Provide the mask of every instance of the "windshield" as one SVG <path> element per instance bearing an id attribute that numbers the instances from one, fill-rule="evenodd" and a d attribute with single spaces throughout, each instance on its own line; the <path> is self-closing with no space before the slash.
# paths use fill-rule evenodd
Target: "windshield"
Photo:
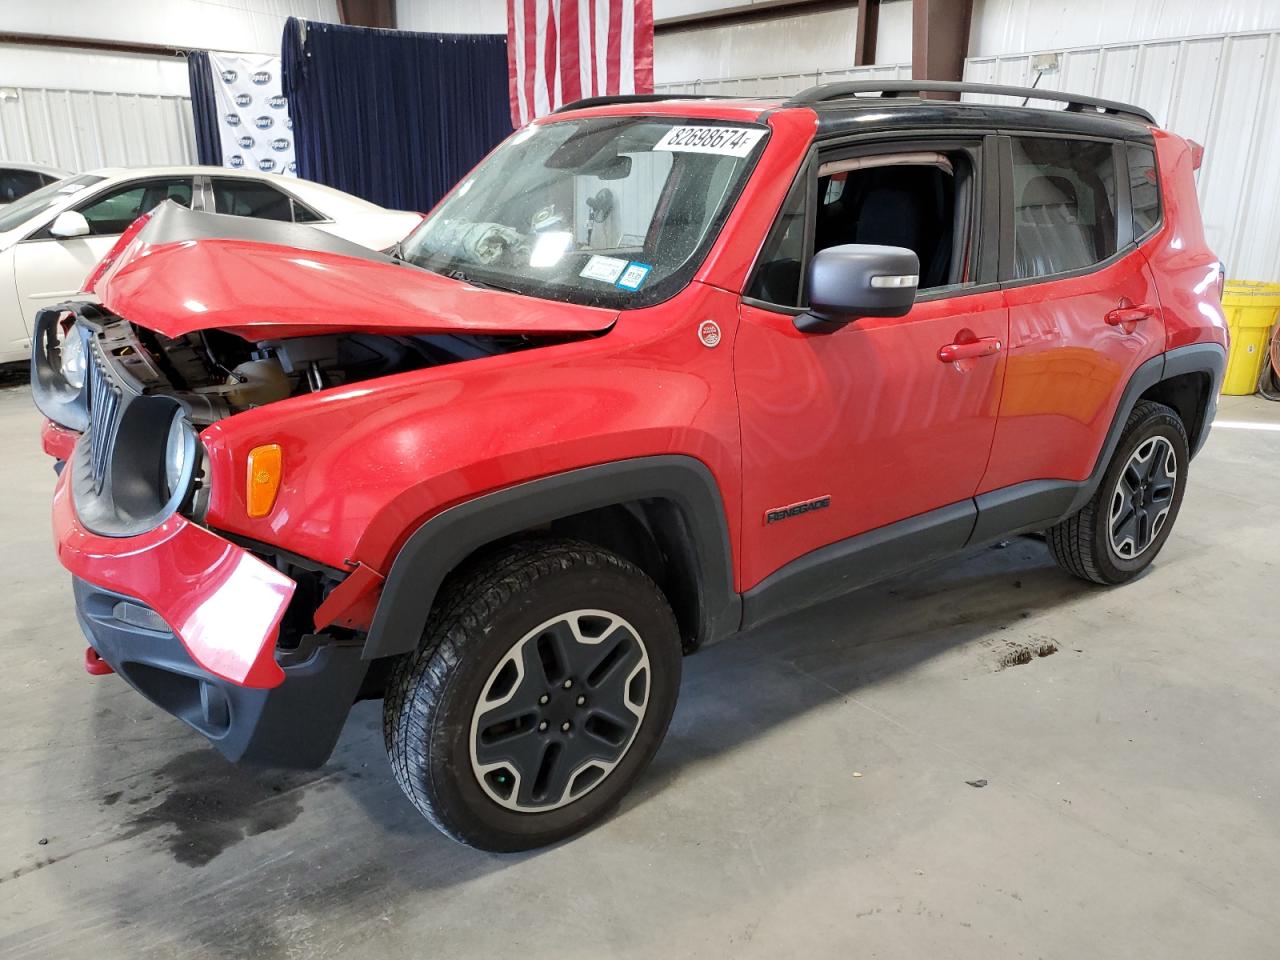
<path id="1" fill-rule="evenodd" d="M 765 127 L 646 117 L 606 117 L 535 125 L 518 132 L 490 155 L 401 246 L 401 255 L 412 264 L 456 278 L 538 297 L 613 308 L 646 306 L 669 297 L 688 282 L 714 238 L 759 153 L 767 131 Z"/>
<path id="2" fill-rule="evenodd" d="M 104 179 L 104 177 L 86 174 L 57 181 L 24 196 L 13 203 L 0 209 L 0 233 L 6 232 L 20 226 L 27 221 L 58 204 L 71 194 L 76 193 Z"/>

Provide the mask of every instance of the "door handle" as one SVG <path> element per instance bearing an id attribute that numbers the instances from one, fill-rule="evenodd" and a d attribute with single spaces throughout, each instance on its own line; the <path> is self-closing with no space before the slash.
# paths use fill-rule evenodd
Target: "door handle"
<path id="1" fill-rule="evenodd" d="M 1156 307 L 1146 303 L 1134 305 L 1127 303 L 1107 312 L 1104 318 L 1108 325 L 1116 326 L 1126 323 L 1136 322 L 1153 317 L 1156 312 Z"/>
<path id="2" fill-rule="evenodd" d="M 962 360 L 990 356 L 999 352 L 1002 348 L 1002 342 L 997 338 L 984 338 L 964 343 L 951 343 L 940 348 L 938 352 L 938 359 L 944 363 L 949 363 Z"/>

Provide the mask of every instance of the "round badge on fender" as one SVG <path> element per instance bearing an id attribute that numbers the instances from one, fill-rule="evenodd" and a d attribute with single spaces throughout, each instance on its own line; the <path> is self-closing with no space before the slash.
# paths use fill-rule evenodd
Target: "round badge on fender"
<path id="1" fill-rule="evenodd" d="M 721 331 L 717 323 L 711 320 L 706 320 L 701 323 L 698 329 L 698 336 L 703 345 L 709 348 L 713 348 L 717 346 L 721 339 Z"/>

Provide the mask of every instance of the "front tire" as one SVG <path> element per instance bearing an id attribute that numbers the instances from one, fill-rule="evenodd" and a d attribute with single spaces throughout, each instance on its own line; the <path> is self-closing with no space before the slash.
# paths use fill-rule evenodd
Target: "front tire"
<path id="1" fill-rule="evenodd" d="M 551 844 L 582 831 L 606 816 L 644 771 L 665 735 L 676 701 L 681 667 L 681 636 L 663 592 L 637 566 L 611 552 L 578 541 L 550 540 L 511 545 L 443 587 L 418 650 L 398 663 L 390 679 L 384 707 L 384 738 L 396 780 L 420 812 L 441 831 L 461 842 L 486 850 L 509 852 Z"/>
<path id="2" fill-rule="evenodd" d="M 1189 444 L 1183 423 L 1173 408 L 1150 401 L 1139 401 L 1127 419 L 1118 446 L 1093 498 L 1077 513 L 1046 531 L 1046 540 L 1057 563 L 1076 576 L 1095 583 L 1113 585 L 1129 581 L 1144 571 L 1163 547 L 1179 511 L 1186 484 Z"/>

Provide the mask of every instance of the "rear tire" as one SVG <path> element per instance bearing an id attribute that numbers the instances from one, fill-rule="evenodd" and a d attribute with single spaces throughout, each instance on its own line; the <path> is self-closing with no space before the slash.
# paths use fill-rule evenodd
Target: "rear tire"
<path id="1" fill-rule="evenodd" d="M 1126 422 L 1117 448 L 1094 496 L 1080 511 L 1046 531 L 1046 540 L 1057 563 L 1075 576 L 1098 584 L 1117 585 L 1137 577 L 1154 559 L 1168 537 L 1180 507 L 1186 484 L 1189 444 L 1183 423 L 1172 408 L 1152 401 L 1138 401 Z"/>
<path id="2" fill-rule="evenodd" d="M 549 540 L 512 545 L 444 585 L 417 651 L 394 668 L 384 704 L 384 737 L 395 778 L 414 805 L 438 829 L 458 841 L 487 851 L 511 852 L 551 844 L 582 831 L 607 815 L 644 771 L 665 735 L 676 702 L 681 668 L 681 643 L 676 621 L 662 592 L 639 568 L 615 554 L 581 541 Z"/>

